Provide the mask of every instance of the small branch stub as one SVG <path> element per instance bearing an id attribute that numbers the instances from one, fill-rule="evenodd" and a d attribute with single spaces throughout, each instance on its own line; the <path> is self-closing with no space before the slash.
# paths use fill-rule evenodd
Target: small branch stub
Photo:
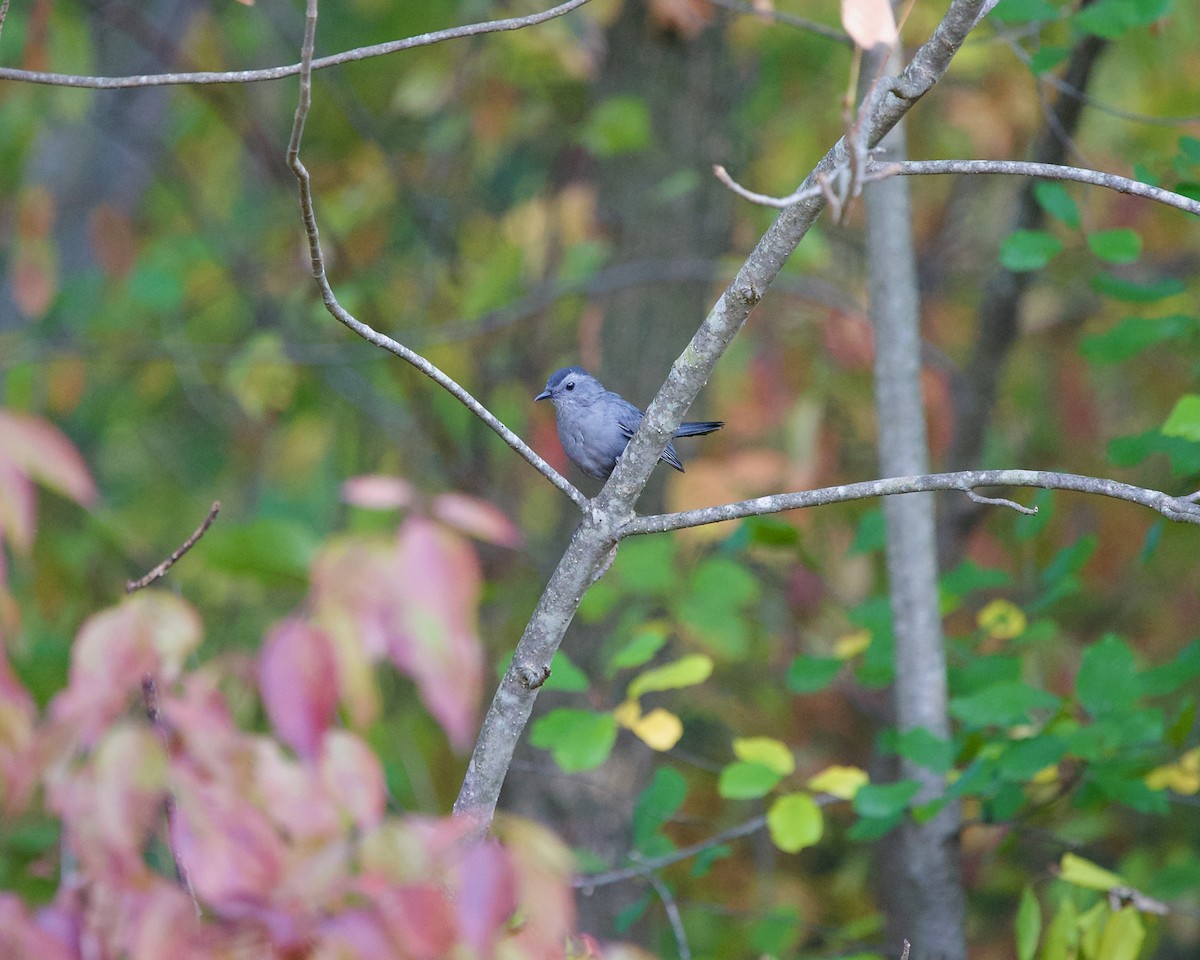
<path id="1" fill-rule="evenodd" d="M 214 522 L 220 510 L 220 501 L 215 501 L 206 517 L 195 531 L 165 560 L 160 563 L 139 579 L 127 581 L 126 592 L 131 594 L 150 585 L 163 577 L 178 560 L 191 550 Z"/>

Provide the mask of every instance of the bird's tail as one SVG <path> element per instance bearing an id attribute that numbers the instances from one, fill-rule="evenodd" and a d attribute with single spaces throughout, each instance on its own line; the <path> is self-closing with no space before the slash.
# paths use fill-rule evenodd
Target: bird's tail
<path id="1" fill-rule="evenodd" d="M 685 437 L 709 434 L 723 427 L 724 421 L 700 421 L 698 422 L 684 422 L 679 426 L 674 435 L 676 437 Z"/>

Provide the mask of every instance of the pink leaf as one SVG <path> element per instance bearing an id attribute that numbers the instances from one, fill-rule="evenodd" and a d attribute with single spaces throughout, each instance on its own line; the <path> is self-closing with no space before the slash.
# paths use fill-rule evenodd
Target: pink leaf
<path id="1" fill-rule="evenodd" d="M 338 697 L 337 666 L 330 640 L 322 630 L 294 616 L 279 623 L 268 634 L 259 660 L 259 686 L 268 716 L 278 735 L 301 756 L 307 759 L 314 759 L 320 750 L 321 738 L 335 718 Z"/>
<path id="2" fill-rule="evenodd" d="M 245 798 L 236 793 L 233 785 L 201 775 L 184 764 L 172 764 L 176 804 L 170 831 L 173 849 L 199 898 L 219 911 L 253 903 L 267 903 L 283 878 L 285 851 L 282 842 L 262 813 Z"/>
<path id="3" fill-rule="evenodd" d="M 91 505 L 97 498 L 96 486 L 78 450 L 60 430 L 43 419 L 7 411 L 0 411 L 0 449 L 12 463 L 33 478 L 83 506 Z"/>
<path id="4" fill-rule="evenodd" d="M 423 701 L 446 732 L 453 746 L 461 750 L 469 746 L 475 731 L 475 720 L 482 688 L 483 651 L 476 627 L 481 578 L 477 555 L 461 537 L 423 517 L 409 517 L 401 527 L 396 555 L 397 575 L 393 589 L 399 603 L 399 621 L 390 649 L 393 662 L 416 681 Z"/>
<path id="5" fill-rule="evenodd" d="M 890 0 L 841 0 L 841 15 L 844 28 L 859 47 L 869 50 L 878 44 L 893 45 L 897 40 L 898 32 Z"/>
<path id="6" fill-rule="evenodd" d="M 359 960 L 396 960 L 398 953 L 396 946 L 387 935 L 380 920 L 373 912 L 362 909 L 349 909 L 321 922 L 319 945 L 313 956 L 344 957 Z"/>
<path id="7" fill-rule="evenodd" d="M 516 909 L 517 903 L 514 873 L 506 852 L 497 842 L 489 840 L 472 845 L 464 854 L 459 866 L 458 887 L 454 901 L 458 911 L 458 922 L 461 939 L 477 956 L 489 956 L 493 954 L 497 937 Z"/>
<path id="8" fill-rule="evenodd" d="M 140 694 L 143 677 L 153 674 L 161 684 L 170 684 L 178 677 L 185 659 L 200 643 L 202 625 L 196 612 L 184 601 L 165 591 L 144 590 L 89 618 L 81 627 L 73 645 L 68 687 L 51 703 L 51 715 L 58 720 L 78 725 L 86 743 L 92 743 L 113 718 L 125 710 L 131 695 Z"/>
<path id="9" fill-rule="evenodd" d="M 77 954 L 66 942 L 30 918 L 23 903 L 15 894 L 0 891 L 0 957 L 24 960 L 76 960 Z"/>
<path id="10" fill-rule="evenodd" d="M 512 548 L 518 547 L 522 541 L 520 531 L 498 508 L 482 500 L 457 493 L 446 493 L 433 498 L 432 513 L 434 517 L 468 535 L 501 546 Z"/>
<path id="11" fill-rule="evenodd" d="M 403 887 L 387 886 L 376 891 L 375 904 L 392 939 L 403 946 L 404 951 L 402 955 L 413 960 L 440 960 L 450 954 L 456 940 L 453 908 L 443 890 L 433 884 L 414 884 Z"/>
<path id="12" fill-rule="evenodd" d="M 317 772 L 311 764 L 294 761 L 285 756 L 277 741 L 263 737 L 255 740 L 255 793 L 263 809 L 284 834 L 295 840 L 310 842 L 340 835 L 341 825 L 336 806 L 319 786 Z"/>
<path id="13" fill-rule="evenodd" d="M 14 550 L 25 554 L 32 545 L 36 523 L 36 491 L 30 479 L 6 454 L 0 446 L 0 536 L 6 535 Z"/>
<path id="14" fill-rule="evenodd" d="M 347 479 L 342 486 L 342 499 L 346 502 L 363 508 L 379 510 L 399 509 L 412 505 L 416 498 L 415 490 L 411 484 L 400 478 L 382 475 L 363 475 Z"/>
<path id="15" fill-rule="evenodd" d="M 325 735 L 320 760 L 320 778 L 326 793 L 359 830 L 367 830 L 377 825 L 383 816 L 386 804 L 386 786 L 382 769 L 376 756 L 359 737 L 346 731 L 332 730 Z"/>

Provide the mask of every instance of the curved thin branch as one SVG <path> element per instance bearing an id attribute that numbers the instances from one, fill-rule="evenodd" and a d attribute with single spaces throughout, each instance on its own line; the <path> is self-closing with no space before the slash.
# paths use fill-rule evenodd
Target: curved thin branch
<path id="1" fill-rule="evenodd" d="M 310 252 L 312 274 L 318 285 L 326 308 L 333 317 L 368 342 L 392 353 L 409 363 L 452 395 L 494 431 L 500 438 L 581 508 L 586 508 L 589 501 L 578 489 L 543 459 L 464 388 L 426 358 L 355 318 L 339 302 L 328 280 L 314 209 L 310 176 L 299 155 L 305 121 L 311 105 L 311 79 L 317 15 L 317 0 L 307 0 L 306 23 L 300 68 L 300 92 L 287 151 L 287 162 L 299 182 L 300 206 Z"/>
<path id="2" fill-rule="evenodd" d="M 1001 174 L 1080 182 L 1156 201 L 1200 217 L 1200 202 L 1176 193 L 1119 175 L 1064 165 L 1021 161 L 989 160 L 929 160 L 925 161 L 905 161 L 897 163 L 875 162 L 871 167 L 877 171 L 887 171 L 900 175 L 975 174 Z"/>
<path id="3" fill-rule="evenodd" d="M 654 858 L 642 858 L 634 866 L 574 878 L 571 885 L 589 894 L 596 888 L 646 876 L 665 867 L 690 858 L 721 844 L 756 833 L 766 826 L 766 815 L 759 815 L 743 823 L 720 832 L 707 839 Z"/>
<path id="4" fill-rule="evenodd" d="M 1174 521 L 1200 524 L 1200 506 L 1186 496 L 1177 497 L 1158 491 L 1100 478 L 1044 471 L 1010 469 L 1002 470 L 968 471 L 882 479 L 763 497 L 683 512 L 632 518 L 618 532 L 619 537 L 663 532 L 748 517 L 870 498 L 918 492 L 953 490 L 969 493 L 980 487 L 1020 487 L 1067 490 L 1097 495 L 1139 504 L 1153 510 Z"/>
<path id="5" fill-rule="evenodd" d="M 303 74 L 306 68 L 303 63 L 260 69 L 214 72 L 187 72 L 111 77 L 76 75 L 0 67 L 0 79 L 47 85 L 94 89 L 123 89 L 173 85 L 240 84 L 280 79 Z M 580 8 L 587 0 L 568 0 L 548 10 L 521 17 L 515 17 L 460 26 L 393 41 L 356 48 L 321 58 L 310 58 L 307 69 L 311 71 L 381 56 L 453 39 L 514 30 L 548 21 Z"/>

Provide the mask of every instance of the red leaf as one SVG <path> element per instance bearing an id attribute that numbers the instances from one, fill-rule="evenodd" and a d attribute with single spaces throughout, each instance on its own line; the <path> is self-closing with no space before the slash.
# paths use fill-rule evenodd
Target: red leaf
<path id="1" fill-rule="evenodd" d="M 472 548 L 458 536 L 428 519 L 410 516 L 401 527 L 396 555 L 397 575 L 392 588 L 399 603 L 399 621 L 389 649 L 396 666 L 416 680 L 422 700 L 442 726 L 454 747 L 461 750 L 469 746 L 475 731 L 475 719 L 482 687 L 483 651 L 476 627 L 481 578 L 478 559 Z"/>
<path id="2" fill-rule="evenodd" d="M 313 760 L 320 750 L 322 736 L 332 723 L 336 713 L 338 695 L 336 659 L 329 638 L 323 631 L 303 620 L 294 617 L 277 624 L 268 634 L 259 659 L 259 686 L 268 716 L 278 735 L 301 756 Z"/>
<path id="3" fill-rule="evenodd" d="M 522 541 L 521 533 L 508 517 L 496 507 L 480 499 L 456 493 L 447 493 L 435 497 L 432 504 L 432 515 L 442 522 L 470 536 L 501 546 L 512 548 L 518 547 Z"/>
<path id="4" fill-rule="evenodd" d="M 440 960 L 450 954 L 456 940 L 454 909 L 443 890 L 432 884 L 414 884 L 403 887 L 383 887 L 375 892 L 374 900 L 388 932 L 395 943 L 402 945 L 402 956 L 416 960 Z"/>
<path id="5" fill-rule="evenodd" d="M 89 506 L 97 499 L 96 486 L 78 450 L 62 432 L 46 420 L 9 411 L 0 411 L 0 455 L 37 481 L 84 506 Z"/>

